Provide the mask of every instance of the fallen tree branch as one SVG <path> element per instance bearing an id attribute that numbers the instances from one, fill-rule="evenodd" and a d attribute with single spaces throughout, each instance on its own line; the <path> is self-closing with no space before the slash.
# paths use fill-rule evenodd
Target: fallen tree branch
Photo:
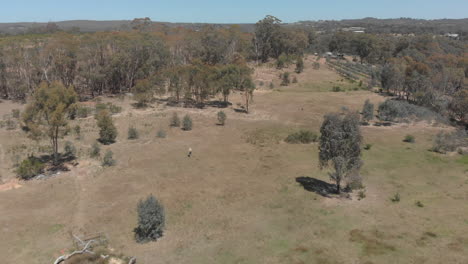
<path id="1" fill-rule="evenodd" d="M 87 253 L 92 254 L 94 254 L 95 253 L 87 249 L 91 246 L 91 244 L 95 242 L 94 240 L 89 240 L 91 241 L 88 241 L 82 250 L 75 251 L 70 254 L 66 255 L 63 255 L 59 257 L 55 260 L 54 264 L 58 264 L 76 255 Z"/>

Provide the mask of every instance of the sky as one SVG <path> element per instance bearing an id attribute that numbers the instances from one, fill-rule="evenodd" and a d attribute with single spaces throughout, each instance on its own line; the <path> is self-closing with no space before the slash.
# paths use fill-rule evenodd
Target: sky
<path id="1" fill-rule="evenodd" d="M 87 20 L 130 20 L 137 17 L 150 17 L 153 21 L 176 22 L 240 23 L 253 23 L 261 19 L 266 15 L 273 15 L 279 18 L 284 22 L 294 22 L 302 20 L 320 20 L 343 19 L 371 17 L 382 18 L 394 18 L 405 17 L 431 19 L 446 18 L 468 18 L 468 0 L 319 0 L 231 0 L 227 1 L 219 0 L 198 0 L 192 1 L 170 0 L 75 0 L 0 0 L 0 22 L 45 22 L 82 19 Z"/>

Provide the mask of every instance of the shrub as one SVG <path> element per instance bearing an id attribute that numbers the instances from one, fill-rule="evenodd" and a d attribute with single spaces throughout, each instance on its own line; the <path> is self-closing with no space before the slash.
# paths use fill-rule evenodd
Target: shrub
<path id="1" fill-rule="evenodd" d="M 128 133 L 128 139 L 130 140 L 134 140 L 139 138 L 139 135 L 137 129 L 135 127 L 131 126 L 130 128 L 129 126 Z"/>
<path id="2" fill-rule="evenodd" d="M 372 144 L 366 144 L 364 147 L 365 150 L 370 150 L 372 148 Z"/>
<path id="3" fill-rule="evenodd" d="M 117 130 L 113 122 L 112 118 L 107 110 L 103 110 L 98 113 L 96 119 L 97 117 L 97 124 L 100 129 L 99 134 L 100 136 L 98 140 L 103 144 L 108 145 L 114 143 L 117 136 Z"/>
<path id="4" fill-rule="evenodd" d="M 415 137 L 412 135 L 406 135 L 403 141 L 409 143 L 415 143 Z"/>
<path id="5" fill-rule="evenodd" d="M 399 202 L 400 200 L 400 194 L 398 193 L 396 193 L 391 199 L 392 202 Z"/>
<path id="6" fill-rule="evenodd" d="M 75 158 L 76 156 L 76 147 L 74 146 L 72 142 L 68 141 L 65 142 L 64 151 L 66 156 L 71 158 Z"/>
<path id="7" fill-rule="evenodd" d="M 416 206 L 420 207 L 424 207 L 424 204 L 420 201 L 416 201 L 415 205 L 416 203 Z"/>
<path id="8" fill-rule="evenodd" d="M 166 138 L 166 132 L 164 130 L 160 129 L 159 131 L 158 129 L 157 136 L 159 138 Z"/>
<path id="9" fill-rule="evenodd" d="M 320 63 L 318 62 L 314 62 L 313 65 L 313 69 L 315 70 L 319 70 L 320 68 Z"/>
<path id="10" fill-rule="evenodd" d="M 362 112 L 363 120 L 367 122 L 373 119 L 374 115 L 374 105 L 371 103 L 370 103 L 369 99 L 367 99 L 364 104 Z"/>
<path id="11" fill-rule="evenodd" d="M 448 133 L 441 132 L 437 134 L 434 140 L 432 151 L 441 153 L 452 152 L 459 148 L 468 147 L 468 135 L 466 131 L 461 129 Z"/>
<path id="12" fill-rule="evenodd" d="M 100 156 L 100 148 L 99 144 L 95 142 L 92 146 L 90 152 L 90 157 L 92 158 L 96 158 Z"/>
<path id="13" fill-rule="evenodd" d="M 108 110 L 109 110 L 111 114 L 116 114 L 121 112 L 122 111 L 122 107 L 115 105 L 111 103 L 107 103 Z"/>
<path id="14" fill-rule="evenodd" d="M 281 86 L 288 86 L 290 83 L 290 73 L 288 72 L 284 72 L 286 73 L 283 73 L 281 78 L 282 78 Z"/>
<path id="15" fill-rule="evenodd" d="M 40 174 L 44 171 L 45 165 L 41 160 L 36 157 L 32 156 L 30 156 L 24 160 L 20 163 L 18 168 L 16 170 L 17 175 L 20 179 L 24 180 L 28 180 Z"/>
<path id="16" fill-rule="evenodd" d="M 159 238 L 163 236 L 163 232 L 165 227 L 165 215 L 164 208 L 154 196 L 150 195 L 146 200 L 139 202 L 137 206 L 138 216 L 138 226 L 134 230 L 136 242 L 142 243 L 151 241 L 155 241 Z"/>
<path id="17" fill-rule="evenodd" d="M 332 89 L 333 92 L 341 92 L 342 91 L 341 87 L 337 86 L 334 86 Z"/>
<path id="18" fill-rule="evenodd" d="M 304 68 L 304 63 L 302 57 L 299 57 L 296 62 L 296 65 L 295 72 L 298 73 L 298 74 L 303 72 Z"/>
<path id="19" fill-rule="evenodd" d="M 192 120 L 189 115 L 185 115 L 183 119 L 182 129 L 186 131 L 188 131 L 192 130 Z"/>
<path id="20" fill-rule="evenodd" d="M 365 198 L 366 196 L 365 192 L 366 191 L 362 190 L 358 192 L 358 200 L 361 200 Z"/>
<path id="21" fill-rule="evenodd" d="M 20 117 L 20 110 L 18 109 L 12 109 L 12 117 L 16 119 L 19 119 Z"/>
<path id="22" fill-rule="evenodd" d="M 225 124 L 226 118 L 227 118 L 226 114 L 222 111 L 219 111 L 217 114 L 218 124 L 224 126 Z"/>
<path id="23" fill-rule="evenodd" d="M 292 82 L 293 83 L 298 83 L 298 80 L 296 76 L 294 76 Z"/>
<path id="24" fill-rule="evenodd" d="M 172 127 L 179 127 L 180 125 L 180 118 L 179 118 L 177 113 L 175 112 L 174 112 L 171 118 L 170 125 Z"/>
<path id="25" fill-rule="evenodd" d="M 262 82 L 261 80 L 259 83 L 259 86 L 263 86 L 264 84 L 263 80 Z"/>
<path id="26" fill-rule="evenodd" d="M 274 89 L 274 85 L 273 82 L 270 82 L 269 88 L 272 89 Z"/>
<path id="27" fill-rule="evenodd" d="M 312 142 L 317 142 L 318 138 L 318 135 L 315 133 L 311 131 L 305 130 L 300 130 L 300 131 L 292 133 L 286 137 L 285 142 L 293 144 L 308 144 Z"/>
<path id="28" fill-rule="evenodd" d="M 108 150 L 104 156 L 102 163 L 102 166 L 113 166 L 117 163 L 116 162 L 113 158 L 113 152 L 110 150 Z"/>
<path id="29" fill-rule="evenodd" d="M 75 134 L 77 139 L 80 139 L 81 137 L 81 127 L 78 125 L 76 125 L 73 129 L 73 130 Z"/>
<path id="30" fill-rule="evenodd" d="M 398 121 L 406 119 L 423 120 L 431 120 L 444 121 L 444 119 L 441 115 L 434 112 L 424 107 L 414 105 L 404 101 L 388 100 L 380 104 L 378 110 L 378 116 L 380 120 L 385 121 Z"/>
<path id="31" fill-rule="evenodd" d="M 79 106 L 76 110 L 76 116 L 79 118 L 85 118 L 89 116 L 92 112 L 92 109 L 88 107 L 83 106 Z"/>

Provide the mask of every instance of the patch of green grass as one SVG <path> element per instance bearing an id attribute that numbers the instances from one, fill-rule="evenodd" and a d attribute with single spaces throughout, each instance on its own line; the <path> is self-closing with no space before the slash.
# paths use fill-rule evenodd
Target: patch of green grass
<path id="1" fill-rule="evenodd" d="M 48 231 L 50 235 L 51 234 L 54 234 L 58 232 L 64 228 L 64 225 L 62 224 L 54 224 L 50 226 Z"/>
<path id="2" fill-rule="evenodd" d="M 461 157 L 463 158 L 458 159 L 456 162 L 463 165 L 468 165 L 468 155 L 464 155 L 464 156 Z"/>

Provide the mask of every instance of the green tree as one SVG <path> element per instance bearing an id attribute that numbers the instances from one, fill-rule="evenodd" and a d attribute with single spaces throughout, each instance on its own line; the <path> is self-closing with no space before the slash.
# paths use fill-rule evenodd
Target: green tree
<path id="1" fill-rule="evenodd" d="M 263 63 L 267 61 L 269 57 L 275 53 L 275 47 L 277 42 L 277 38 L 280 34 L 281 27 L 280 29 L 281 20 L 273 16 L 268 15 L 264 19 L 257 22 L 255 26 L 255 33 L 253 41 L 254 51 L 258 60 L 261 60 Z"/>
<path id="2" fill-rule="evenodd" d="M 282 74 L 282 78 L 280 79 L 282 79 L 281 86 L 288 86 L 290 83 L 290 73 L 288 72 L 286 72 Z"/>
<path id="3" fill-rule="evenodd" d="M 59 139 L 63 137 L 67 130 L 68 120 L 76 107 L 77 96 L 72 86 L 66 87 L 62 84 L 58 82 L 53 82 L 50 85 L 44 82 L 40 86 L 34 95 L 32 100 L 28 105 L 23 115 L 23 120 L 26 130 L 32 138 L 38 139 L 42 136 L 46 136 L 50 139 L 52 147 L 54 160 L 54 164 L 57 164 L 58 160 L 58 151 Z"/>
<path id="4" fill-rule="evenodd" d="M 99 140 L 102 144 L 107 145 L 114 143 L 117 136 L 117 130 L 114 124 L 111 116 L 107 110 L 103 110 L 98 112 L 96 116 L 97 122 L 97 124 L 100 130 L 99 133 L 100 138 L 99 136 L 98 142 Z"/>
<path id="5" fill-rule="evenodd" d="M 142 243 L 151 241 L 155 241 L 163 236 L 163 232 L 165 227 L 165 215 L 164 208 L 158 200 L 151 194 L 148 198 L 143 201 L 139 201 L 137 208 L 138 214 L 138 226 L 134 230 L 136 242 Z"/>
<path id="6" fill-rule="evenodd" d="M 303 72 L 304 68 L 304 62 L 302 58 L 303 57 L 299 57 L 296 62 L 296 65 L 295 72 L 298 73 L 298 74 Z"/>
<path id="7" fill-rule="evenodd" d="M 189 115 L 185 115 L 182 122 L 182 129 L 186 131 L 188 131 L 192 130 L 192 120 Z"/>
<path id="8" fill-rule="evenodd" d="M 337 193 L 340 193 L 341 187 L 341 182 L 353 173 L 357 173 L 362 163 L 360 156 L 361 152 L 360 146 L 361 144 L 362 138 L 359 126 L 359 116 L 355 113 L 347 113 L 343 118 L 341 115 L 333 113 L 325 115 L 320 131 L 321 132 L 319 148 L 319 160 L 320 168 L 328 167 L 331 163 L 336 172 L 330 174 L 331 179 L 336 183 Z"/>
<path id="9" fill-rule="evenodd" d="M 225 122 L 227 117 L 224 111 L 219 111 L 217 114 L 218 123 L 223 126 L 225 125 Z"/>
<path id="10" fill-rule="evenodd" d="M 170 122 L 170 126 L 173 127 L 179 127 L 180 125 L 180 119 L 177 113 L 175 112 L 174 112 L 171 118 Z"/>
<path id="11" fill-rule="evenodd" d="M 138 80 L 133 88 L 134 98 L 137 102 L 137 107 L 146 107 L 148 103 L 152 100 L 154 93 L 151 83 L 148 79 L 143 79 L 145 80 Z"/>
<path id="12" fill-rule="evenodd" d="M 134 126 L 130 126 L 132 127 L 129 127 L 128 132 L 128 138 L 129 140 L 133 140 L 138 139 L 139 135 L 137 130 Z"/>
<path id="13" fill-rule="evenodd" d="M 362 112 L 363 118 L 363 120 L 367 122 L 373 119 L 374 117 L 374 104 L 370 103 L 370 101 L 371 100 L 367 99 L 364 104 Z"/>

